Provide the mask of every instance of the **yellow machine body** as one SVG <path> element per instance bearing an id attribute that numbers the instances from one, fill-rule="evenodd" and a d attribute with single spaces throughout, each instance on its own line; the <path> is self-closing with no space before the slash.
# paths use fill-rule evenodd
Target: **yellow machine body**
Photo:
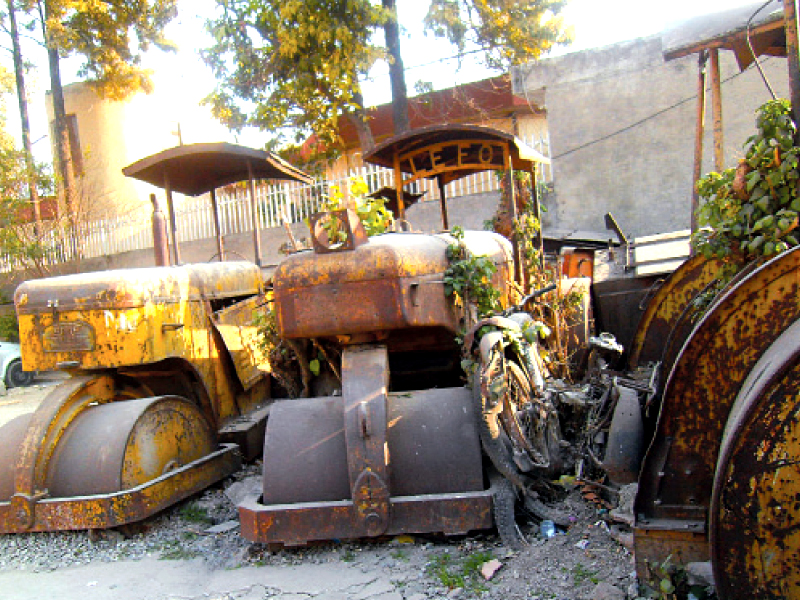
<path id="1" fill-rule="evenodd" d="M 0 532 L 11 532 L 112 527 L 140 520 L 214 483 L 240 467 L 242 453 L 249 459 L 260 452 L 269 395 L 269 366 L 258 345 L 258 317 L 266 301 L 260 268 L 250 263 L 234 262 L 110 271 L 35 280 L 20 285 L 15 295 L 24 365 L 27 370 L 64 370 L 71 375 L 30 412 L 8 419 L 0 418 Z"/>
<path id="2" fill-rule="evenodd" d="M 260 269 L 250 262 L 206 264 L 111 271 L 66 276 L 26 282 L 17 289 L 15 299 L 19 319 L 23 364 L 26 370 L 59 370 L 76 371 L 112 368 L 127 369 L 150 365 L 169 359 L 179 359 L 197 373 L 206 390 L 215 390 L 212 398 L 214 419 L 222 421 L 238 413 L 235 398 L 237 388 L 225 368 L 224 353 L 229 354 L 242 390 L 249 389 L 269 372 L 268 364 L 259 350 L 255 316 L 260 305 L 265 302 Z"/>

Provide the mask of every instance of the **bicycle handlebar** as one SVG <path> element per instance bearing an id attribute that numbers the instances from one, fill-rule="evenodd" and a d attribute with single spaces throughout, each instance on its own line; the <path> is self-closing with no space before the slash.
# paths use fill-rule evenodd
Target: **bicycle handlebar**
<path id="1" fill-rule="evenodd" d="M 515 312 L 518 312 L 524 309 L 525 305 L 529 302 L 547 293 L 556 289 L 557 285 L 554 283 L 535 291 L 526 296 L 516 305 L 510 307 L 501 313 L 505 316 L 507 316 Z"/>

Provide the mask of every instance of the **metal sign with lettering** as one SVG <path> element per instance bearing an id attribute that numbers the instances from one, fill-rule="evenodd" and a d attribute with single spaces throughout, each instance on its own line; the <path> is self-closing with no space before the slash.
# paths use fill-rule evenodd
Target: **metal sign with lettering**
<path id="1" fill-rule="evenodd" d="M 45 352 L 64 352 L 87 351 L 95 350 L 95 333 L 94 329 L 90 324 L 83 321 L 59 321 L 45 328 L 42 338 Z"/>
<path id="2" fill-rule="evenodd" d="M 404 179 L 404 184 L 424 177 L 431 177 L 443 173 L 457 171 L 473 172 L 508 168 L 508 144 L 486 140 L 461 140 L 452 142 L 437 143 L 399 155 L 399 163 L 402 170 L 411 174 L 410 178 Z"/>

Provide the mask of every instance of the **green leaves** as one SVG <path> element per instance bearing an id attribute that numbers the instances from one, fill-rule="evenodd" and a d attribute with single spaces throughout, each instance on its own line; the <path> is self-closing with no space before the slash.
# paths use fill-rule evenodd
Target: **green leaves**
<path id="1" fill-rule="evenodd" d="M 47 4 L 46 30 L 49 39 L 53 41 L 62 55 L 77 54 L 82 56 L 84 61 L 78 72 L 78 76 L 87 78 L 101 96 L 115 100 L 122 100 L 140 90 L 148 92 L 152 89 L 149 73 L 140 66 L 141 54 L 154 45 L 162 50 L 174 51 L 175 45 L 164 38 L 163 31 L 166 26 L 177 14 L 177 0 L 139 0 L 135 2 L 124 0 L 50 0 Z"/>
<path id="2" fill-rule="evenodd" d="M 383 49 L 374 44 L 373 31 L 385 21 L 385 11 L 367 0 L 216 0 L 222 14 L 206 24 L 216 43 L 200 54 L 211 68 L 218 82 L 216 90 L 205 99 L 222 123 L 235 128 L 250 125 L 278 134 L 291 131 L 295 140 L 305 139 L 312 131 L 323 141 L 329 142 L 337 140 L 337 121 L 342 112 L 355 108 L 359 87 L 358 80 L 383 54 Z"/>
<path id="3" fill-rule="evenodd" d="M 463 305 L 472 304 L 476 307 L 479 318 L 491 314 L 500 308 L 500 291 L 493 286 L 492 279 L 497 270 L 490 258 L 483 256 L 474 256 L 468 249 L 464 241 L 464 230 L 459 227 L 454 227 L 450 232 L 456 242 L 449 245 L 446 251 L 446 255 L 450 263 L 444 274 L 444 287 L 446 296 L 455 296 Z"/>
<path id="4" fill-rule="evenodd" d="M 699 226 L 706 228 L 694 234 L 692 244 L 706 256 L 731 259 L 742 264 L 761 256 L 771 256 L 798 244 L 796 237 L 790 234 L 797 227 L 800 208 L 797 185 L 800 178 L 798 167 L 799 148 L 794 146 L 795 126 L 790 117 L 790 106 L 787 100 L 775 100 L 760 107 L 756 121 L 758 132 L 746 140 L 745 157 L 736 169 L 729 169 L 721 173 L 710 173 L 696 183 L 702 201 L 697 214 Z"/>
<path id="5" fill-rule="evenodd" d="M 466 51 L 468 43 L 483 50 L 483 59 L 489 67 L 506 70 L 511 66 L 536 59 L 555 46 L 569 43 L 571 38 L 560 15 L 561 10 L 567 3 L 563 0 L 536 0 L 525 2 L 514 0 L 431 0 L 428 12 L 424 20 L 426 30 L 436 36 L 445 38 L 458 48 L 459 54 Z"/>

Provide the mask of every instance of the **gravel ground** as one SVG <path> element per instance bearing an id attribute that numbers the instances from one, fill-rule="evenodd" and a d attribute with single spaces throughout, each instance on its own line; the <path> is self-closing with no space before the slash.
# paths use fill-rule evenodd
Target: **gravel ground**
<path id="1" fill-rule="evenodd" d="M 379 570 L 388 575 L 405 600 L 424 600 L 430 598 L 484 598 L 489 600 L 538 599 L 586 599 L 621 600 L 636 597 L 633 558 L 629 551 L 613 539 L 603 517 L 575 491 L 558 505 L 572 516 L 575 524 L 551 538 L 542 537 L 534 523 L 522 527 L 530 546 L 518 553 L 507 550 L 493 531 L 457 538 L 413 537 L 403 536 L 366 542 L 326 543 L 300 548 L 273 550 L 262 544 L 251 544 L 239 535 L 235 506 L 225 492 L 258 480 L 258 465 L 252 465 L 212 490 L 178 505 L 138 526 L 139 531 L 128 537 L 117 531 L 42 533 L 0 536 L 0 570 L 48 571 L 93 563 L 158 557 L 163 560 L 185 561 L 200 557 L 212 569 L 234 569 L 244 566 L 340 563 L 367 571 Z M 495 558 L 501 566 L 489 581 L 480 574 L 480 567 Z"/>
<path id="2" fill-rule="evenodd" d="M 446 598 L 593 600 L 624 600 L 637 597 L 632 553 L 615 539 L 608 525 L 608 512 L 586 500 L 574 489 L 556 507 L 571 516 L 572 527 L 548 539 L 540 535 L 538 524 L 531 522 L 521 527 L 530 545 L 518 553 L 507 550 L 494 532 L 482 532 L 459 538 L 414 537 L 404 536 L 369 541 L 328 543 L 293 549 L 273 549 L 261 544 L 252 544 L 240 537 L 234 500 L 247 488 L 259 485 L 260 464 L 253 464 L 199 496 L 183 502 L 137 526 L 136 531 L 68 532 L 0 535 L 0 571 L 15 570 L 42 572 L 89 564 L 158 557 L 162 560 L 185 561 L 188 569 L 200 557 L 210 569 L 233 569 L 245 566 L 314 564 L 332 563 L 386 575 L 404 600 L 420 600 Z M 46 387 L 12 390 L 2 399 L 6 404 L 46 391 Z M 489 580 L 479 571 L 488 563 L 498 569 Z"/>

